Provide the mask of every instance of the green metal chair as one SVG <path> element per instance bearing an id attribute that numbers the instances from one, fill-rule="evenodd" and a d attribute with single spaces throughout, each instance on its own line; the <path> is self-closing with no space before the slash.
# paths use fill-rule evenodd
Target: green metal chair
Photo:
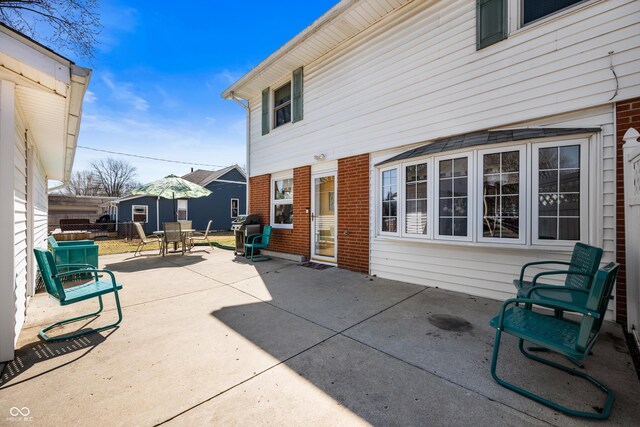
<path id="1" fill-rule="evenodd" d="M 84 264 L 68 264 L 56 265 L 52 254 L 46 250 L 37 248 L 33 250 L 47 293 L 61 305 L 68 305 L 93 298 L 99 298 L 99 310 L 93 313 L 88 314 L 54 323 L 39 331 L 39 335 L 46 341 L 59 341 L 71 339 L 91 333 L 115 327 L 122 321 L 122 313 L 118 293 L 123 287 L 115 281 L 115 277 L 110 270 L 99 270 L 92 265 Z M 102 295 L 113 293 L 117 307 L 118 319 L 115 323 L 101 327 L 82 331 L 74 334 L 55 337 L 50 337 L 45 333 L 53 328 L 63 325 L 99 315 L 103 309 Z M 62 279 L 71 275 L 81 275 L 86 274 L 93 277 L 91 281 L 79 285 L 63 288 Z M 109 276 L 111 280 L 102 280 L 97 273 L 103 273 Z M 59 269 L 66 269 L 68 272 L 59 272 Z"/>
<path id="2" fill-rule="evenodd" d="M 56 264 L 88 264 L 97 269 L 98 264 L 98 255 L 99 247 L 91 240 L 57 241 L 53 236 L 49 236 L 47 240 L 53 254 L 54 260 Z"/>
<path id="3" fill-rule="evenodd" d="M 576 416 L 600 419 L 605 419 L 609 417 L 615 396 L 612 391 L 592 377 L 578 370 L 570 368 L 527 352 L 524 347 L 524 340 L 546 349 L 576 360 L 586 360 L 599 334 L 615 282 L 619 267 L 617 263 L 610 263 L 597 271 L 584 306 L 575 305 L 567 302 L 546 300 L 538 296 L 534 298 L 533 294 L 540 291 L 533 289 L 529 298 L 512 298 L 503 303 L 497 316 L 490 320 L 490 324 L 496 331 L 491 367 L 491 375 L 500 385 L 559 411 Z M 501 336 L 503 332 L 519 338 L 519 350 L 527 358 L 561 370 L 590 382 L 606 394 L 606 399 L 602 412 L 585 412 L 571 409 L 516 386 L 498 377 L 496 372 Z M 576 312 L 582 316 L 578 323 L 532 311 L 529 307 L 534 305 L 540 306 L 556 310 Z M 565 288 L 564 292 L 571 293 L 577 291 L 571 288 Z"/>
<path id="4" fill-rule="evenodd" d="M 519 279 L 515 279 L 513 283 L 517 290 L 517 297 L 524 298 L 529 298 L 529 292 L 535 285 L 539 290 L 534 295 L 550 300 L 566 302 L 584 307 L 592 281 L 601 261 L 603 249 L 577 242 L 574 247 L 571 261 L 540 261 L 527 263 L 522 267 Z M 550 265 L 548 264 L 566 265 L 568 269 L 560 270 L 546 271 L 536 274 L 532 281 L 524 281 L 525 270 L 531 266 Z M 583 290 L 581 292 L 564 292 L 561 285 L 553 285 L 537 282 L 540 277 L 564 275 L 565 279 L 564 287 Z M 562 315 L 560 310 L 557 315 Z"/>
<path id="5" fill-rule="evenodd" d="M 270 260 L 272 258 L 264 255 L 254 255 L 256 249 L 263 249 L 268 247 L 270 242 L 270 238 L 272 233 L 272 226 L 265 225 L 262 234 L 258 234 L 252 235 L 247 236 L 245 244 L 245 257 L 248 257 L 251 261 L 258 262 Z"/>

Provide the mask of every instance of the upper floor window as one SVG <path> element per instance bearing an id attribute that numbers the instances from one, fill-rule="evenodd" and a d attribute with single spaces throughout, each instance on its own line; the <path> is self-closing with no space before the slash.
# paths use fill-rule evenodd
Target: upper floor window
<path id="1" fill-rule="evenodd" d="M 583 2 L 585 0 L 522 0 L 522 24 L 525 25 L 532 22 L 571 6 L 575 4 Z"/>
<path id="2" fill-rule="evenodd" d="M 291 80 L 284 85 L 274 91 L 274 128 L 282 125 L 291 122 Z"/>
<path id="3" fill-rule="evenodd" d="M 476 0 L 476 46 L 477 50 L 487 47 L 507 38 L 510 32 L 568 8 L 574 5 L 587 2 L 589 0 Z"/>
<path id="4" fill-rule="evenodd" d="M 261 127 L 262 135 L 267 135 L 271 130 L 290 122 L 295 123 L 303 119 L 303 101 L 304 81 L 303 66 L 291 72 L 289 81 L 279 86 L 273 92 L 270 88 L 266 88 L 262 91 L 261 116 Z"/>

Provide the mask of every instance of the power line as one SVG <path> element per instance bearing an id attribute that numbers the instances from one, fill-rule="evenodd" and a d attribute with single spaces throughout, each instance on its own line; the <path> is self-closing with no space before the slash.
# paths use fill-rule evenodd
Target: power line
<path id="1" fill-rule="evenodd" d="M 151 160 L 172 163 L 200 166 L 206 166 L 220 168 L 224 168 L 228 166 L 208 164 L 178 161 L 152 157 L 133 154 L 127 153 L 118 152 L 106 150 L 83 146 L 78 145 L 77 148 L 81 148 L 93 151 L 101 152 L 118 155 L 133 157 Z"/>

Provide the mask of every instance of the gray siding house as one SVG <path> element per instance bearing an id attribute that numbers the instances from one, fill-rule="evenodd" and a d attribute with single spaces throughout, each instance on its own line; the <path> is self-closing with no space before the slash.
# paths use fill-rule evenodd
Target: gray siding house
<path id="1" fill-rule="evenodd" d="M 202 186 L 213 192 L 209 196 L 196 199 L 185 199 L 175 200 L 179 219 L 189 220 L 193 221 L 193 228 L 200 230 L 206 229 L 209 220 L 213 220 L 211 230 L 230 230 L 232 220 L 238 215 L 246 211 L 246 177 L 240 166 L 235 165 L 215 171 L 198 169 L 181 177 Z M 174 211 L 173 200 L 142 195 L 136 196 L 130 195 L 114 201 L 117 206 L 117 221 L 121 223 L 131 221 L 142 222 L 146 233 L 162 229 L 162 222 L 174 221 Z"/>

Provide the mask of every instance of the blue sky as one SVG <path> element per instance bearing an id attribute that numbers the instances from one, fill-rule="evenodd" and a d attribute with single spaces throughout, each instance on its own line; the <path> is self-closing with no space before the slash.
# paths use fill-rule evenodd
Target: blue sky
<path id="1" fill-rule="evenodd" d="M 104 26 L 93 65 L 66 52 L 77 64 L 93 68 L 93 76 L 85 99 L 79 145 L 142 155 L 223 166 L 245 162 L 245 114 L 243 109 L 232 101 L 225 101 L 219 96 L 223 90 L 333 6 L 338 0 L 318 0 L 303 2 L 293 0 L 226 2 L 192 0 L 179 5 L 174 2 L 104 0 L 100 15 Z M 190 166 L 125 157 L 113 156 L 127 160 L 136 166 L 139 182 L 148 182 L 170 173 L 183 174 L 190 171 Z M 89 161 L 110 155 L 78 148 L 73 170 L 90 169 Z"/>

